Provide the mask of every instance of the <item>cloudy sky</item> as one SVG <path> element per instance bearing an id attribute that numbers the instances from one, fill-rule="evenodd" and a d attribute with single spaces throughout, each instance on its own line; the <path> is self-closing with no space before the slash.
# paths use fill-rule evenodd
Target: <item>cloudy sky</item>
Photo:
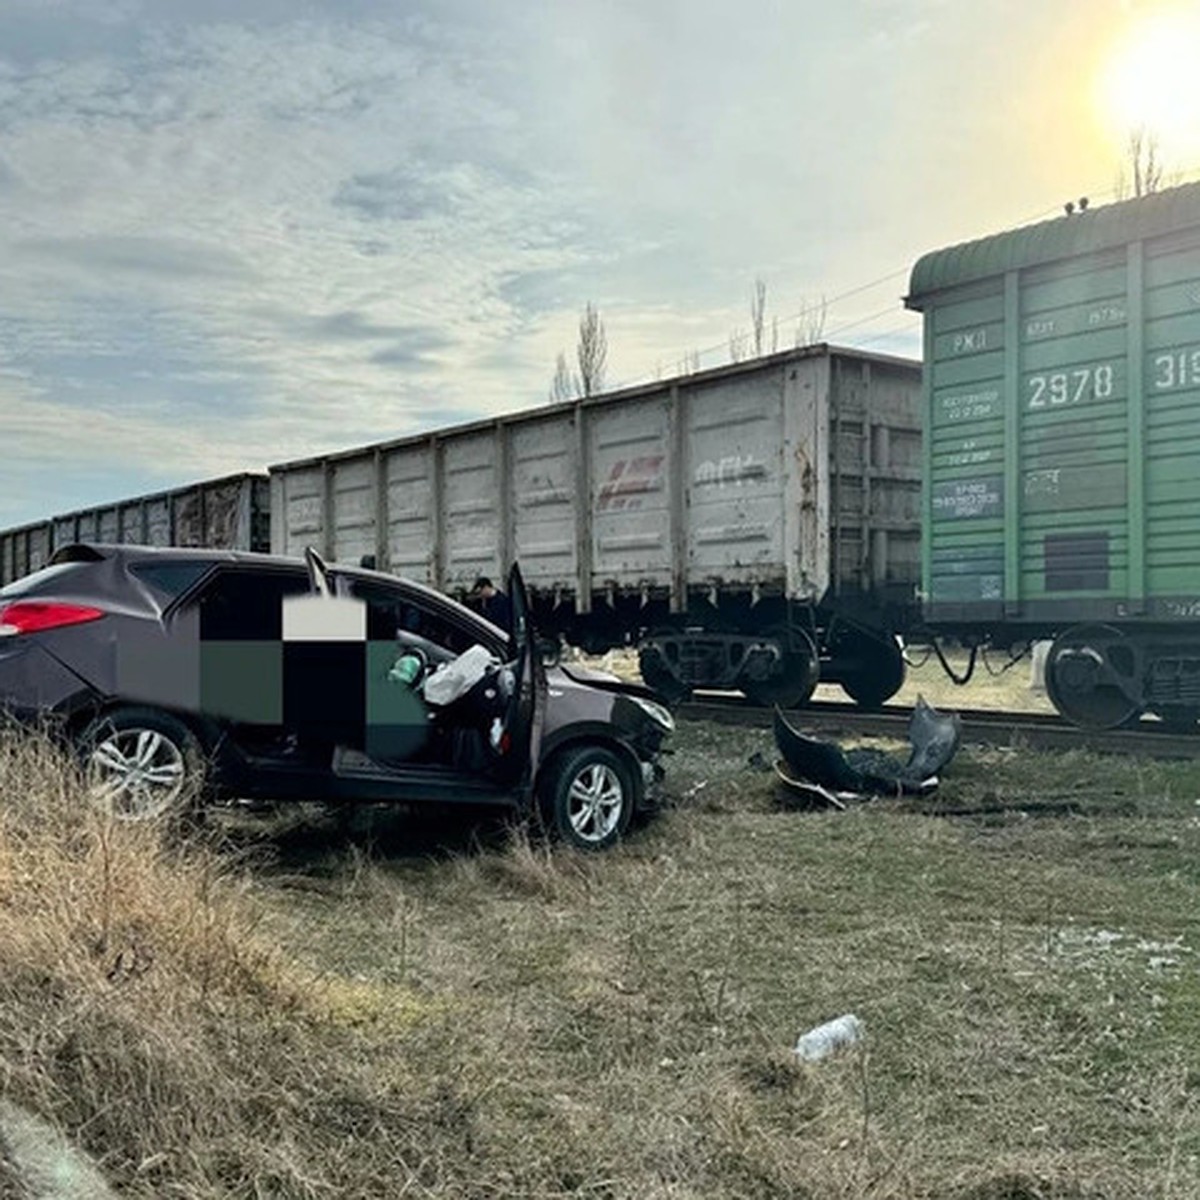
<path id="1" fill-rule="evenodd" d="M 763 278 L 781 342 L 791 344 L 801 310 L 825 296 L 827 339 L 915 356 L 917 324 L 900 307 L 910 265 L 921 252 L 1050 214 L 1069 198 L 1111 190 L 1131 105 L 1179 38 L 1168 36 L 1144 67 L 1125 62 L 1144 29 L 1182 9 L 1172 0 L 468 0 L 0 0 L 0 527 L 174 484 L 543 403 L 559 349 L 572 350 L 580 308 L 594 301 L 607 327 L 611 386 L 673 374 L 697 351 L 704 367 L 728 361 L 730 332 L 746 328 L 754 279 Z M 1179 171 L 1200 167 L 1200 138 L 1176 127 L 1163 147 Z"/>

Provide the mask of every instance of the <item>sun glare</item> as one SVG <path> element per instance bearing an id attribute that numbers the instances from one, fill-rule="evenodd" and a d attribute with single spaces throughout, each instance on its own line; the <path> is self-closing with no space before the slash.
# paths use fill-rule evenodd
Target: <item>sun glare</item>
<path id="1" fill-rule="evenodd" d="M 1104 95 L 1118 141 L 1134 129 L 1142 127 L 1157 138 L 1163 155 L 1172 159 L 1179 168 L 1186 169 L 1200 163 L 1200 70 L 1196 69 L 1200 51 L 1200 16 L 1189 5 L 1187 10 L 1173 9 L 1149 16 L 1134 26 L 1116 51 L 1104 81 Z"/>

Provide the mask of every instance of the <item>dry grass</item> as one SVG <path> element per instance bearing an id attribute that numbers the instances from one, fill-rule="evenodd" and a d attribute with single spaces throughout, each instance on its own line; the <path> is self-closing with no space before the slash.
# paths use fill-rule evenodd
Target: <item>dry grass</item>
<path id="1" fill-rule="evenodd" d="M 916 815 L 897 804 L 836 815 L 779 812 L 771 777 L 746 767 L 763 735 L 691 726 L 681 732 L 673 789 L 686 800 L 610 856 L 586 860 L 516 839 L 505 847 L 441 859 L 380 856 L 359 876 L 356 896 L 315 888 L 280 899 L 263 880 L 278 937 L 311 963 L 379 986 L 413 989 L 438 1009 L 404 1043 L 415 1072 L 452 1081 L 469 1133 L 444 1185 L 483 1195 L 967 1197 L 1187 1197 L 1200 1188 L 1200 1067 L 1193 1048 L 1200 1029 L 1200 990 L 1195 979 L 1197 768 L 1110 760 L 967 751 L 939 802 L 943 812 L 986 811 L 970 820 Z M 805 1026 L 853 1009 L 869 1028 L 866 1048 L 818 1065 L 797 1066 L 787 1049 Z M 1036 803 L 1059 816 L 1021 816 Z"/>
<path id="2" fill-rule="evenodd" d="M 896 802 L 834 815 L 780 811 L 771 776 L 746 766 L 752 752 L 770 753 L 761 733 L 687 726 L 679 732 L 670 810 L 608 855 L 569 854 L 519 833 L 478 845 L 456 825 L 377 819 L 350 838 L 324 827 L 278 835 L 252 864 L 210 846 L 164 848 L 142 831 L 104 827 L 46 761 L 0 758 L 0 787 L 11 800 L 0 827 L 0 1055 L 4 1091 L 75 1134 L 130 1196 L 828 1197 L 984 1200 L 1183 1198 L 1200 1194 L 1200 986 L 1196 974 L 1200 769 L 1090 757 L 965 751 L 942 789 L 941 816 L 920 815 Z M 803 1028 L 848 1010 L 866 1021 L 865 1045 L 819 1064 L 796 1064 L 788 1049 Z"/>
<path id="3" fill-rule="evenodd" d="M 934 655 L 913 648 L 910 652 L 905 682 L 890 703 L 912 705 L 920 694 L 936 707 L 949 709 L 966 708 L 1052 713 L 1054 709 L 1043 688 L 1031 689 L 1031 662 L 1028 656 L 1014 662 L 1002 652 L 980 653 L 970 682 L 960 686 L 949 677 Z M 967 666 L 967 656 L 961 652 L 947 652 L 947 659 L 960 678 Z M 817 698 L 845 699 L 840 687 L 818 687 Z"/>
<path id="4" fill-rule="evenodd" d="M 421 1012 L 396 993 L 382 999 L 352 982 L 300 969 L 260 931 L 261 905 L 248 895 L 244 865 L 212 844 L 167 842 L 153 829 L 115 823 L 84 803 L 72 772 L 46 744 L 0 738 L 0 1070 L 0 1092 L 64 1128 L 96 1158 L 124 1195 L 154 1197 L 395 1195 L 406 1148 L 415 1167 L 425 1150 L 411 1139 L 414 1125 L 409 1091 L 398 1087 L 392 1071 L 374 1069 L 355 1031 L 364 1019 L 386 1033 L 411 1026 Z"/>

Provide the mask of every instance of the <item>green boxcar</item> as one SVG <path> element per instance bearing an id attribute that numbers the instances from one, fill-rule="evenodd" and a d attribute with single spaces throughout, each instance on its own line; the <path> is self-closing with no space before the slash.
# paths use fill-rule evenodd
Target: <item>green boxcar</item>
<path id="1" fill-rule="evenodd" d="M 1122 724 L 1148 709 L 1186 723 L 1200 715 L 1200 183 L 1082 212 L 928 254 L 914 268 L 907 304 L 925 316 L 923 559 L 924 612 L 930 627 L 1011 642 L 1033 636 L 1056 635 L 1047 684 L 1061 710 L 1093 726 Z"/>

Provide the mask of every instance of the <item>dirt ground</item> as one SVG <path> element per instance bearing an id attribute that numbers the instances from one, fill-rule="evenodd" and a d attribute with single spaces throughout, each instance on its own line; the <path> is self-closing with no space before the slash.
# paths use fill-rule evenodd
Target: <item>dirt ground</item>
<path id="1" fill-rule="evenodd" d="M 955 684 L 935 657 L 922 650 L 909 650 L 905 683 L 889 703 L 896 705 L 912 705 L 920 694 L 935 707 L 950 710 L 957 708 L 999 709 L 1008 711 L 1053 713 L 1054 709 L 1043 688 L 1032 688 L 1031 662 L 1028 656 L 1014 662 L 1002 654 L 980 655 L 969 682 L 964 685 Z M 640 681 L 636 653 L 632 651 L 613 651 L 607 654 L 578 660 L 591 667 L 607 670 L 623 678 Z M 813 695 L 816 700 L 847 702 L 847 696 L 837 684 L 820 684 Z M 955 673 L 961 677 L 967 666 L 967 656 L 960 652 L 953 652 L 946 656 Z"/>

